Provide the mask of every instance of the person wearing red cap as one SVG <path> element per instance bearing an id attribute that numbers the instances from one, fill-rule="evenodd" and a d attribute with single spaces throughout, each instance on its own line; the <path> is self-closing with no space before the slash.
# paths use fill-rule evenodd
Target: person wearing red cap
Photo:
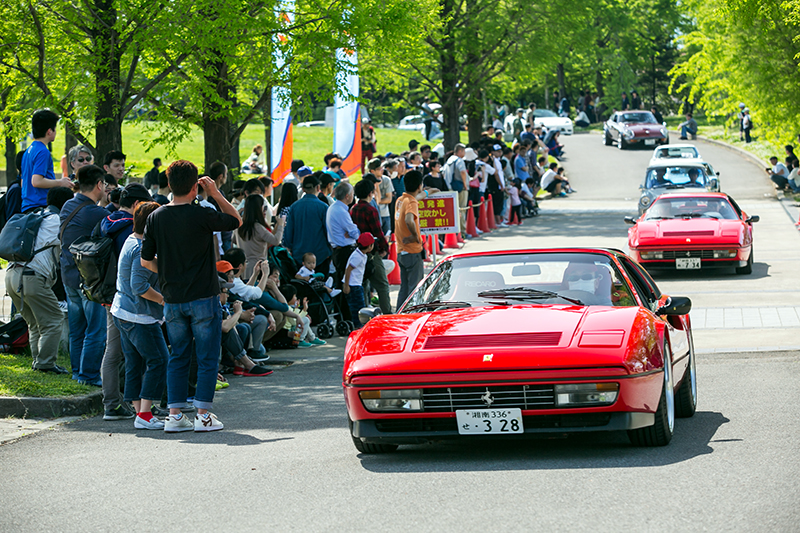
<path id="1" fill-rule="evenodd" d="M 364 294 L 362 286 L 367 260 L 367 256 L 373 249 L 375 240 L 372 234 L 366 232 L 360 234 L 357 240 L 357 247 L 351 254 L 347 262 L 343 283 L 343 291 L 346 295 L 352 321 L 357 329 L 362 326 L 358 318 L 358 314 L 361 308 L 365 306 Z"/>

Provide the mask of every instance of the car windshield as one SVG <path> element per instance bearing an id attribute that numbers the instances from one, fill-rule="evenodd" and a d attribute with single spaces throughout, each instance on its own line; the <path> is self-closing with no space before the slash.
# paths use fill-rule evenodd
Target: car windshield
<path id="1" fill-rule="evenodd" d="M 660 167 L 648 169 L 645 182 L 646 189 L 659 188 L 707 187 L 707 178 L 705 172 L 702 168 L 698 167 L 670 166 L 672 167 Z"/>
<path id="2" fill-rule="evenodd" d="M 403 312 L 423 312 L 458 307 L 523 304 L 544 305 L 552 304 L 573 305 L 632 306 L 636 305 L 632 292 L 610 258 L 603 254 L 581 252 L 543 253 L 524 253 L 457 258 L 441 263 L 417 288 L 404 307 Z"/>
<path id="3" fill-rule="evenodd" d="M 546 117 L 546 118 L 557 117 L 558 115 L 552 111 L 545 109 L 536 109 L 534 112 L 534 116 L 539 118 Z"/>
<path id="4" fill-rule="evenodd" d="M 679 197 L 669 198 L 661 197 L 655 201 L 646 213 L 645 220 L 655 220 L 679 218 L 706 218 L 734 220 L 739 218 L 736 212 L 727 199 L 718 197 L 710 198 L 699 197 L 695 198 L 687 198 Z"/>
<path id="5" fill-rule="evenodd" d="M 640 123 L 651 124 L 657 124 L 655 117 L 649 112 L 637 112 L 633 113 L 623 113 L 619 115 L 618 121 L 623 123 L 630 124 L 636 124 Z"/>
<path id="6" fill-rule="evenodd" d="M 691 146 L 687 146 L 683 147 L 660 147 L 656 149 L 656 159 L 670 159 L 693 158 L 700 158 L 699 154 L 696 148 Z"/>

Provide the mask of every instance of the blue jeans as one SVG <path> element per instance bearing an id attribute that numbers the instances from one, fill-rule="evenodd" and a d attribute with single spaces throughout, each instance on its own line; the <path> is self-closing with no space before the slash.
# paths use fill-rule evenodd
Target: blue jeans
<path id="1" fill-rule="evenodd" d="M 359 320 L 359 310 L 365 306 L 364 294 L 362 286 L 349 286 L 349 292 L 346 296 L 351 315 L 351 319 L 356 329 L 358 329 L 363 326 Z"/>
<path id="2" fill-rule="evenodd" d="M 384 236 L 388 236 L 391 232 L 391 217 L 389 216 L 381 216 L 381 228 L 384 234 Z"/>
<path id="3" fill-rule="evenodd" d="M 161 400 L 166 378 L 166 366 L 169 354 L 166 342 L 159 324 L 137 324 L 113 317 L 114 323 L 119 331 L 121 345 L 125 360 L 125 377 L 124 400 L 128 402 L 144 399 L 157 402 Z"/>
<path id="4" fill-rule="evenodd" d="M 696 129 L 693 129 L 687 126 L 682 126 L 681 129 L 681 137 L 686 138 L 696 135 L 697 131 Z"/>
<path id="5" fill-rule="evenodd" d="M 172 348 L 167 367 L 168 408 L 180 408 L 187 407 L 189 373 L 192 351 L 192 343 L 194 339 L 198 369 L 194 406 L 199 409 L 211 409 L 216 385 L 221 345 L 221 334 L 222 312 L 218 295 L 208 298 L 177 304 L 165 303 L 164 307 L 168 334 Z"/>
<path id="6" fill-rule="evenodd" d="M 73 379 L 77 379 L 81 381 L 100 381 L 100 371 L 106 340 L 106 313 L 102 305 L 88 300 L 81 290 L 65 286 L 68 302 L 69 341 L 72 372 Z"/>

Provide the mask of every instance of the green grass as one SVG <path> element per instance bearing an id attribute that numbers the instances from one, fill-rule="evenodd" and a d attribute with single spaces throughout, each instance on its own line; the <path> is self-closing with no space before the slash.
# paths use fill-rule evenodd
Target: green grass
<path id="1" fill-rule="evenodd" d="M 204 147 L 202 131 L 194 126 L 187 138 L 176 146 L 174 155 L 167 155 L 166 146 L 156 146 L 149 150 L 145 149 L 146 144 L 158 137 L 158 133 L 143 127 L 125 123 L 122 130 L 123 142 L 123 151 L 127 157 L 126 163 L 135 165 L 132 175 L 142 177 L 152 166 L 152 160 L 157 156 L 166 164 L 177 159 L 187 159 L 202 167 L 204 160 Z M 333 150 L 333 129 L 322 127 L 300 128 L 295 127 L 293 158 L 302 160 L 308 165 L 320 170 L 324 165 L 323 156 Z M 408 150 L 408 142 L 414 138 L 424 144 L 422 135 L 418 131 L 401 130 L 390 128 L 377 128 L 376 132 L 378 141 L 377 148 L 383 154 L 390 152 L 398 153 Z M 243 132 L 240 143 L 240 161 L 247 158 L 256 144 L 265 145 L 264 126 L 250 125 Z M 60 129 L 53 146 L 55 173 L 60 174 L 60 157 L 64 152 L 64 143 L 63 130 Z M 466 132 L 461 132 L 461 138 L 464 143 L 467 138 Z M 0 169 L 4 169 L 4 158 Z"/>
<path id="2" fill-rule="evenodd" d="M 28 353 L 18 354 L 12 354 L 0 353 L 0 396 L 31 397 L 57 397 L 83 395 L 98 390 L 96 387 L 81 385 L 71 379 L 71 374 L 59 375 L 34 371 L 31 368 L 31 357 Z M 71 368 L 69 357 L 61 354 L 56 362 L 67 369 Z"/>

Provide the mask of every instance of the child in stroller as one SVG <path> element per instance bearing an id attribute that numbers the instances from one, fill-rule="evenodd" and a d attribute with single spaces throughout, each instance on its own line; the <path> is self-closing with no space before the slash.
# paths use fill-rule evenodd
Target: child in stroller
<path id="1" fill-rule="evenodd" d="M 269 276 L 278 276 L 282 284 L 291 284 L 296 288 L 298 300 L 308 299 L 308 314 L 311 319 L 311 323 L 317 327 L 317 336 L 323 340 L 332 337 L 335 332 L 342 336 L 348 336 L 355 328 L 353 323 L 345 318 L 342 312 L 342 298 L 339 290 L 335 296 L 326 289 L 316 291 L 310 282 L 296 278 L 300 268 L 288 250 L 280 246 L 270 247 L 268 254 L 269 263 L 276 269 Z"/>
<path id="2" fill-rule="evenodd" d="M 293 278 L 305 281 L 311 284 L 312 289 L 321 294 L 326 291 L 331 297 L 335 297 L 342 291 L 338 289 L 333 289 L 333 278 L 329 276 L 325 282 L 321 281 L 326 278 L 324 273 L 315 273 L 316 261 L 316 255 L 310 252 L 306 252 L 302 258 L 302 265 Z"/>

